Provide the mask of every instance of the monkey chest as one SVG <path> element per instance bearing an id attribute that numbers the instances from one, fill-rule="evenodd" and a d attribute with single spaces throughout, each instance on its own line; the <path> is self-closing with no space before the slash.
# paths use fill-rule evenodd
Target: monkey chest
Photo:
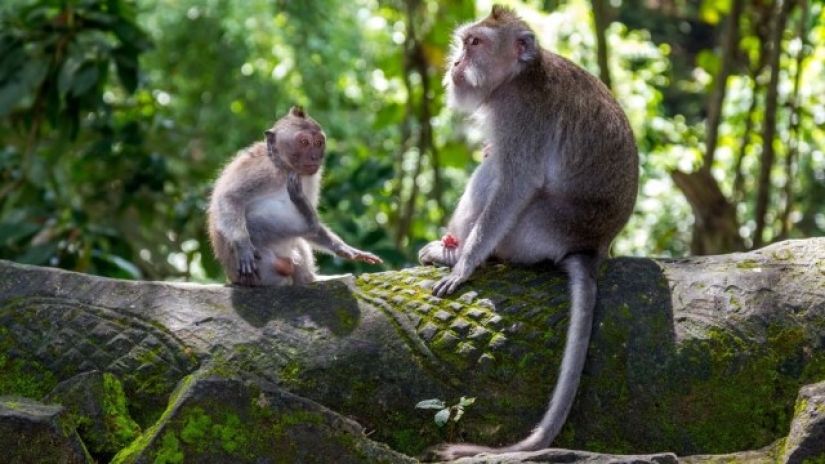
<path id="1" fill-rule="evenodd" d="M 291 200 L 285 189 L 283 190 L 257 199 L 249 204 L 246 211 L 246 218 L 248 222 L 259 224 L 265 224 L 271 227 L 275 227 L 285 230 L 289 230 L 297 232 L 309 225 L 297 207 Z"/>

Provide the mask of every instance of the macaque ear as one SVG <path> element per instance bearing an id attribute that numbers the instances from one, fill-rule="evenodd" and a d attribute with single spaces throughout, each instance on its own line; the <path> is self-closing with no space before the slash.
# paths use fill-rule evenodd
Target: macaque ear
<path id="1" fill-rule="evenodd" d="M 539 48 L 534 34 L 530 31 L 523 31 L 518 34 L 516 39 L 518 60 L 521 62 L 528 62 L 537 58 L 539 54 Z"/>
<path id="2" fill-rule="evenodd" d="M 289 113 L 290 115 L 304 119 L 306 118 L 306 114 L 304 110 L 301 106 L 292 106 Z"/>

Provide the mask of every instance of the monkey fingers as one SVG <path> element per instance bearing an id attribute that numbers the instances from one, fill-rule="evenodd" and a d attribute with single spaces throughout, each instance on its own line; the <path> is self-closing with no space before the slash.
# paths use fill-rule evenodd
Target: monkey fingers
<path id="1" fill-rule="evenodd" d="M 260 280 L 260 274 L 257 262 L 260 258 L 259 252 L 250 244 L 236 246 L 237 260 L 237 267 L 239 278 L 239 283 L 246 285 L 251 285 Z"/>
<path id="2" fill-rule="evenodd" d="M 457 239 L 455 247 L 445 245 L 444 241 L 446 238 L 439 241 L 433 241 L 424 246 L 419 252 L 418 258 L 420 263 L 424 265 L 438 265 L 452 267 L 458 262 L 458 254 Z"/>
<path id="3" fill-rule="evenodd" d="M 383 261 L 377 256 L 371 253 L 361 251 L 356 249 L 356 255 L 355 260 L 361 261 L 370 264 L 381 264 Z"/>
<path id="4" fill-rule="evenodd" d="M 451 294 L 456 290 L 458 286 L 467 280 L 467 277 L 458 275 L 454 272 L 452 273 L 435 284 L 433 290 L 433 295 L 441 297 Z"/>

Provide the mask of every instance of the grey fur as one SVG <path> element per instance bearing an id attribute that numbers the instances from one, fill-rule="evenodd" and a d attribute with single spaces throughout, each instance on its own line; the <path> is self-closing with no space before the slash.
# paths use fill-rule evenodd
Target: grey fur
<path id="1" fill-rule="evenodd" d="M 489 154 L 473 174 L 449 224 L 448 232 L 458 239 L 458 249 L 443 246 L 441 241 L 431 242 L 419 251 L 420 263 L 452 266 L 452 273 L 434 285 L 435 296 L 449 295 L 491 256 L 515 264 L 529 264 L 549 260 L 556 263 L 569 274 L 571 295 L 571 321 L 556 387 L 543 419 L 527 438 L 511 446 L 492 448 L 467 444 L 445 444 L 433 451 L 436 458 L 446 460 L 483 453 L 495 454 L 548 448 L 564 423 L 573 403 L 586 356 L 596 298 L 596 274 L 599 261 L 608 256 L 610 244 L 632 214 L 638 188 L 638 154 L 632 131 L 623 110 L 600 81 L 570 61 L 540 48 L 530 28 L 508 8 L 496 6 L 487 18 L 456 30 L 451 66 L 444 79 L 451 107 L 472 114 L 489 138 Z"/>
<path id="2" fill-rule="evenodd" d="M 208 209 L 208 226 L 210 238 L 215 254 L 231 283 L 243 285 L 266 285 L 307 284 L 316 280 L 313 247 L 348 259 L 376 263 L 382 262 L 376 256 L 349 246 L 319 221 L 316 211 L 319 197 L 325 137 L 320 125 L 299 108 L 293 107 L 289 114 L 278 120 L 271 129 L 265 131 L 266 141 L 256 143 L 238 153 L 224 169 L 216 181 Z M 294 270 L 286 276 L 276 267 L 287 260 Z M 313 141 L 302 148 L 298 145 L 304 139 Z"/>

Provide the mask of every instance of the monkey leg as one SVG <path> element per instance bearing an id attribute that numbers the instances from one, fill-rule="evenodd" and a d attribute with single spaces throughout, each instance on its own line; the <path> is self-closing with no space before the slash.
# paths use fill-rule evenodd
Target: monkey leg
<path id="1" fill-rule="evenodd" d="M 295 266 L 292 257 L 288 254 L 276 252 L 273 248 L 260 247 L 260 259 L 258 263 L 258 270 L 260 278 L 251 285 L 260 286 L 279 286 L 290 285 L 294 279 Z"/>
<path id="2" fill-rule="evenodd" d="M 295 242 L 293 252 L 295 267 L 295 271 L 293 275 L 293 280 L 296 285 L 305 285 L 313 282 L 316 280 L 314 256 L 310 244 L 304 240 L 300 239 Z"/>

